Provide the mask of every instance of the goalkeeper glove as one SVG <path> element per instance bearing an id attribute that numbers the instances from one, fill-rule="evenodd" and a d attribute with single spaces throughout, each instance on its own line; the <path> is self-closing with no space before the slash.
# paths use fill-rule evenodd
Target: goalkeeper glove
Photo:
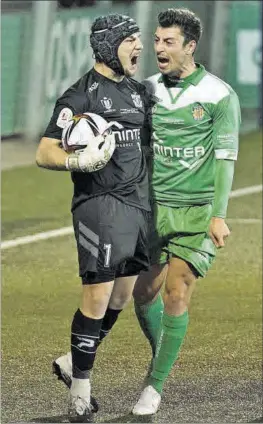
<path id="1" fill-rule="evenodd" d="M 65 163 L 66 167 L 69 171 L 78 172 L 83 172 L 88 173 L 100 170 L 100 169 L 104 168 L 111 158 L 115 149 L 115 138 L 113 133 L 102 136 L 104 135 L 99 135 L 90 142 L 85 149 L 69 154 L 67 158 Z"/>

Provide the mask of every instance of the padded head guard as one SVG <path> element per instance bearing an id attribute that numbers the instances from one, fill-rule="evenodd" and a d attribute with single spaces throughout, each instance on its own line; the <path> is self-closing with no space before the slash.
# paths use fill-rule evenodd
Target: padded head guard
<path id="1" fill-rule="evenodd" d="M 118 57 L 118 49 L 123 40 L 135 33 L 140 31 L 138 26 L 135 21 L 135 20 L 125 15 L 117 14 L 112 14 L 107 16 L 102 16 L 96 19 L 92 25 L 90 39 L 90 43 L 95 55 L 96 60 L 103 62 L 115 72 L 119 74 L 124 74 L 124 70 Z"/>

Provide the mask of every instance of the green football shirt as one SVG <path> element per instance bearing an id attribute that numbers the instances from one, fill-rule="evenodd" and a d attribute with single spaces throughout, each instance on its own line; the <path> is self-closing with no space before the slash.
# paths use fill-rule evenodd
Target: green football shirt
<path id="1" fill-rule="evenodd" d="M 240 109 L 238 97 L 230 86 L 215 76 L 207 72 L 202 65 L 196 63 L 197 69 L 194 73 L 177 83 L 175 87 L 167 87 L 160 73 L 148 78 L 146 84 L 151 86 L 151 90 L 158 99 L 157 103 L 154 107 L 152 119 L 153 131 L 152 145 L 154 158 L 152 180 L 154 197 L 158 203 L 174 207 L 208 203 L 212 202 L 214 194 L 214 183 L 215 159 L 221 159 L 236 160 L 238 151 L 238 135 L 240 123 Z"/>

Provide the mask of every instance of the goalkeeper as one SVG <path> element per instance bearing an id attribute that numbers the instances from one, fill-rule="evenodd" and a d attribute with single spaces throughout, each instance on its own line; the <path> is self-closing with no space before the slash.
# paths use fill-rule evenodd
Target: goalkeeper
<path id="1" fill-rule="evenodd" d="M 156 413 L 160 404 L 163 385 L 177 357 L 188 328 L 188 307 L 197 279 L 205 276 L 212 264 L 218 248 L 223 248 L 230 231 L 225 221 L 228 201 L 234 173 L 234 163 L 237 158 L 240 111 L 238 97 L 229 85 L 206 71 L 204 67 L 194 61 L 194 53 L 202 31 L 201 22 L 194 13 L 186 9 L 169 9 L 159 14 L 154 44 L 157 61 L 160 72 L 146 80 L 145 84 L 160 99 L 153 112 L 153 160 L 152 179 L 154 222 L 151 242 L 153 267 L 150 272 L 142 272 L 136 283 L 134 293 L 136 313 L 142 329 L 151 344 L 154 359 L 151 365 L 151 372 L 146 381 L 145 387 L 132 413 L 136 415 L 146 415 Z M 159 291 L 165 282 L 163 300 Z"/>
<path id="2" fill-rule="evenodd" d="M 99 343 L 110 331 L 122 310 L 131 298 L 136 279 L 141 270 L 149 269 L 149 259 L 147 249 L 148 216 L 150 212 L 148 178 L 146 162 L 141 146 L 143 129 L 147 132 L 152 100 L 146 94 L 145 87 L 132 78 L 137 71 L 138 59 L 142 50 L 139 27 L 133 19 L 125 15 L 114 14 L 98 17 L 92 25 L 90 40 L 95 57 L 95 65 L 64 93 L 57 101 L 51 120 L 39 145 L 36 158 L 39 166 L 49 169 L 70 171 L 74 185 L 74 193 L 72 203 L 73 222 L 79 261 L 79 273 L 82 280 L 82 294 L 80 306 L 73 317 L 71 332 L 71 353 L 63 356 L 54 361 L 54 371 L 67 384 L 71 386 L 69 400 L 69 421 L 74 422 L 88 422 L 94 407 L 92 403 L 90 377 Z M 123 129 L 113 133 L 114 137 L 108 138 L 104 144 L 90 139 L 87 147 L 79 152 L 68 154 L 60 148 L 62 130 L 73 115 L 85 113 L 92 112 L 104 118 L 109 122 L 118 121 Z M 70 368 L 70 375 L 65 378 L 65 367 Z"/>

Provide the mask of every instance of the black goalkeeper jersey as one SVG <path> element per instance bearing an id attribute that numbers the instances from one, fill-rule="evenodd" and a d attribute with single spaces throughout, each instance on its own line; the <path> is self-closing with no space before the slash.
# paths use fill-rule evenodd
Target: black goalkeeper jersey
<path id="1" fill-rule="evenodd" d="M 148 176 L 145 157 L 142 148 L 142 144 L 147 144 L 149 139 L 151 109 L 153 104 L 143 85 L 133 79 L 124 77 L 122 81 L 118 83 L 101 75 L 93 68 L 73 85 L 57 100 L 52 117 L 45 132 L 43 137 L 55 138 L 61 140 L 63 124 L 61 114 L 77 114 L 87 112 L 98 114 L 108 121 L 116 121 L 123 125 L 123 130 L 113 131 L 115 136 L 116 148 L 111 159 L 103 169 L 92 173 L 72 172 L 72 179 L 74 186 L 74 193 L 72 205 L 73 209 L 78 205 L 89 198 L 104 194 L 110 194 L 125 203 L 146 210 L 150 210 L 149 201 Z"/>

